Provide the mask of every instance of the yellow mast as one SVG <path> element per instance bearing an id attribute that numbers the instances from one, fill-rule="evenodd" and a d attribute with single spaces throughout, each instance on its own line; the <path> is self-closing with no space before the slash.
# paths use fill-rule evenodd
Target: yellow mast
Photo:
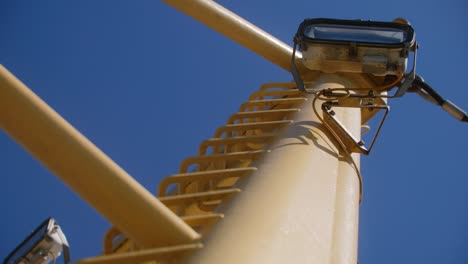
<path id="1" fill-rule="evenodd" d="M 308 96 L 304 102 L 297 106 L 298 112 L 291 117 L 293 122 L 280 132 L 267 148 L 269 152 L 252 164 L 257 170 L 247 177 L 241 179 L 235 186 L 242 191 L 219 209 L 225 216 L 203 240 L 204 248 L 186 259 L 187 263 L 357 263 L 357 240 L 359 197 L 359 181 L 354 168 L 340 153 L 340 148 L 323 128 L 314 113 L 311 104 L 314 96 Z M 339 87 L 356 85 L 352 81 L 332 75 L 324 75 L 317 79 L 314 87 Z M 337 113 L 353 131 L 359 133 L 360 127 L 360 110 L 343 110 Z M 354 155 L 354 159 L 358 162 L 360 156 Z"/>
<path id="2" fill-rule="evenodd" d="M 293 122 L 276 137 L 261 160 L 254 162 L 258 169 L 248 177 L 241 179 L 235 186 L 242 190 L 235 198 L 220 209 L 226 217 L 216 225 L 211 232 L 203 241 L 205 248 L 186 258 L 187 263 L 257 263 L 261 262 L 276 263 L 357 263 L 357 253 L 358 215 L 360 183 L 353 164 L 340 154 L 340 147 L 324 129 L 312 109 L 313 96 L 308 96 L 307 100 L 298 106 L 299 112 L 291 118 Z M 177 0 L 163 0 L 167 3 L 281 67 L 289 71 L 291 66 L 292 48 L 226 9 L 210 0 L 196 0 L 188 2 Z M 322 74 L 309 76 L 308 81 L 316 82 L 312 88 L 371 87 L 375 85 L 363 76 L 354 77 Z M 357 109 L 343 109 L 336 114 L 354 134 L 360 135 L 361 119 L 361 111 Z M 300 67 L 301 54 L 297 54 L 296 59 Z M 359 155 L 353 154 L 354 160 L 358 163 Z"/>

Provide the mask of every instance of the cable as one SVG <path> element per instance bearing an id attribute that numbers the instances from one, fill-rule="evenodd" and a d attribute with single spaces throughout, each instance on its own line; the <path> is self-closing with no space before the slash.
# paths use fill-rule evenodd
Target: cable
<path id="1" fill-rule="evenodd" d="M 319 115 L 317 110 L 315 106 L 315 103 L 319 98 L 322 91 L 319 91 L 315 96 L 312 102 L 312 107 L 315 114 L 320 121 L 334 137 L 338 142 L 340 146 L 345 153 L 348 159 L 349 159 L 353 166 L 357 175 L 359 182 L 359 204 L 360 204 L 362 200 L 363 186 L 362 176 L 360 172 L 359 168 L 356 163 L 351 154 L 347 149 L 345 145 L 340 138 L 327 123 L 325 123 L 323 118 Z"/>
<path id="2" fill-rule="evenodd" d="M 359 203 L 363 202 L 362 201 L 363 189 L 363 183 L 362 176 L 356 162 L 349 151 L 344 143 L 334 130 L 324 121 L 323 117 L 319 115 L 315 104 L 318 99 L 323 101 L 327 101 L 343 99 L 352 96 L 351 91 L 383 91 L 388 90 L 394 87 L 402 84 L 402 80 L 404 75 L 402 74 L 392 82 L 388 84 L 377 87 L 372 88 L 330 88 L 311 92 L 305 90 L 302 80 L 299 78 L 297 78 L 298 74 L 297 69 L 294 64 L 292 59 L 293 67 L 293 75 L 295 78 L 297 86 L 302 85 L 302 89 L 298 88 L 300 91 L 310 94 L 316 94 L 312 102 L 312 107 L 315 114 L 320 121 L 333 136 L 336 140 L 345 154 L 348 159 L 351 163 L 355 171 L 359 181 Z M 326 95 L 326 92 L 332 92 L 335 91 L 343 91 L 345 93 L 337 94 Z M 393 96 L 382 95 L 378 95 L 378 97 L 385 98 L 392 98 Z M 300 80 L 299 84 L 296 79 Z"/>

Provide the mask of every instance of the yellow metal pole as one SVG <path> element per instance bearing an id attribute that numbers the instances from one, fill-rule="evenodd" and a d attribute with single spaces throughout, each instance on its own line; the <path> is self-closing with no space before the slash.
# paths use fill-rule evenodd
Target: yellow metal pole
<path id="1" fill-rule="evenodd" d="M 254 164 L 258 171 L 243 179 L 235 187 L 243 190 L 233 200 L 220 210 L 225 216 L 204 239 L 204 249 L 187 258 L 185 263 L 317 263 L 340 263 L 357 264 L 357 247 L 359 200 L 359 179 L 353 164 L 317 118 L 311 105 L 314 95 L 310 95 L 307 101 L 300 107 L 301 111 L 294 117 L 294 123 L 288 126 L 269 148 L 270 152 Z M 358 87 L 363 84 L 345 77 L 323 74 L 315 82 L 315 88 L 322 89 L 329 88 Z M 353 134 L 360 135 L 360 109 L 334 109 L 337 117 Z M 359 155 L 353 155 L 356 165 L 359 166 Z M 320 113 L 322 100 L 315 104 Z"/>
<path id="2" fill-rule="evenodd" d="M 187 225 L 92 143 L 66 121 L 5 68 L 0 64 L 0 127 L 34 156 L 99 212 L 139 245 L 146 248 L 179 244 L 192 242 L 199 239 L 199 235 Z"/>
<path id="3" fill-rule="evenodd" d="M 227 9 L 211 0 L 162 0 L 177 9 L 220 33 L 230 39 L 258 54 L 273 63 L 288 71 L 291 69 L 291 58 L 293 49 L 288 45 Z M 296 60 L 301 58 L 300 52 L 296 52 Z M 299 63 L 299 67 L 303 66 Z"/>
<path id="4" fill-rule="evenodd" d="M 346 263 L 355 264 L 357 260 L 358 215 L 359 201 L 359 180 L 353 164 L 340 149 L 339 145 L 321 124 L 320 119 L 313 113 L 311 102 L 314 95 L 310 95 L 308 102 L 303 104 L 294 121 L 272 145 L 268 154 L 256 164 L 258 170 L 249 177 L 242 179 L 237 187 L 244 190 L 229 203 L 219 210 L 225 214 L 225 218 L 217 224 L 204 240 L 205 248 L 186 258 L 186 263 Z M 162 0 L 165 2 L 279 66 L 287 71 L 291 70 L 292 48 L 211 0 Z M 315 88 L 352 87 L 371 87 L 375 85 L 362 75 L 349 76 L 309 74 L 303 78 L 308 81 L 315 81 Z M 348 130 L 356 135 L 360 135 L 361 113 L 359 109 L 344 109 L 335 109 L 337 116 Z M 304 69 L 298 53 L 295 59 L 300 70 Z M 359 167 L 359 155 L 353 154 L 355 165 Z"/>

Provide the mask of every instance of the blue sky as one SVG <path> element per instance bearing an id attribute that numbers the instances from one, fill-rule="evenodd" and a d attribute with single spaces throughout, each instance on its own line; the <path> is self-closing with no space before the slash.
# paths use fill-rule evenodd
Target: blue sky
<path id="1" fill-rule="evenodd" d="M 159 1 L 50 1 L 2 0 L 0 4 L 0 62 L 148 189 L 154 192 L 160 179 L 177 171 L 178 165 L 184 158 L 195 154 L 200 142 L 213 134 L 252 92 L 265 82 L 289 81 L 293 78 L 287 72 Z M 361 168 L 364 180 L 364 193 L 360 218 L 359 263 L 468 263 L 468 185 L 467 124 L 458 122 L 441 110 L 410 93 L 402 98 L 390 101 L 391 112 L 371 155 L 363 158 Z M 335 1 L 278 1 L 264 0 L 246 1 L 224 0 L 218 2 L 290 45 L 298 25 L 304 18 L 323 17 L 390 21 L 397 17 L 405 17 L 411 21 L 421 46 L 417 65 L 418 73 L 444 96 L 466 110 L 468 106 L 468 88 L 466 84 L 468 4 L 461 0 L 435 1 Z M 100 254 L 102 237 L 110 224 L 5 134 L 0 131 L 0 159 L 2 183 L 0 195 L 0 257 L 4 257 L 37 225 L 49 216 L 55 217 L 65 231 L 71 246 L 73 259 Z"/>

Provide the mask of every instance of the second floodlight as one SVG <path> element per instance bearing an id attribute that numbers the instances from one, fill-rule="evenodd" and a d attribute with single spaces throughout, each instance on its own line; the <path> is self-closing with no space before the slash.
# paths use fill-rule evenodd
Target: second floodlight
<path id="1" fill-rule="evenodd" d="M 56 263 L 56 259 L 64 252 L 64 263 L 66 264 L 70 263 L 69 246 L 66 238 L 60 227 L 53 218 L 48 218 L 38 227 L 19 245 L 5 258 L 3 264 L 47 264 L 51 262 Z"/>

